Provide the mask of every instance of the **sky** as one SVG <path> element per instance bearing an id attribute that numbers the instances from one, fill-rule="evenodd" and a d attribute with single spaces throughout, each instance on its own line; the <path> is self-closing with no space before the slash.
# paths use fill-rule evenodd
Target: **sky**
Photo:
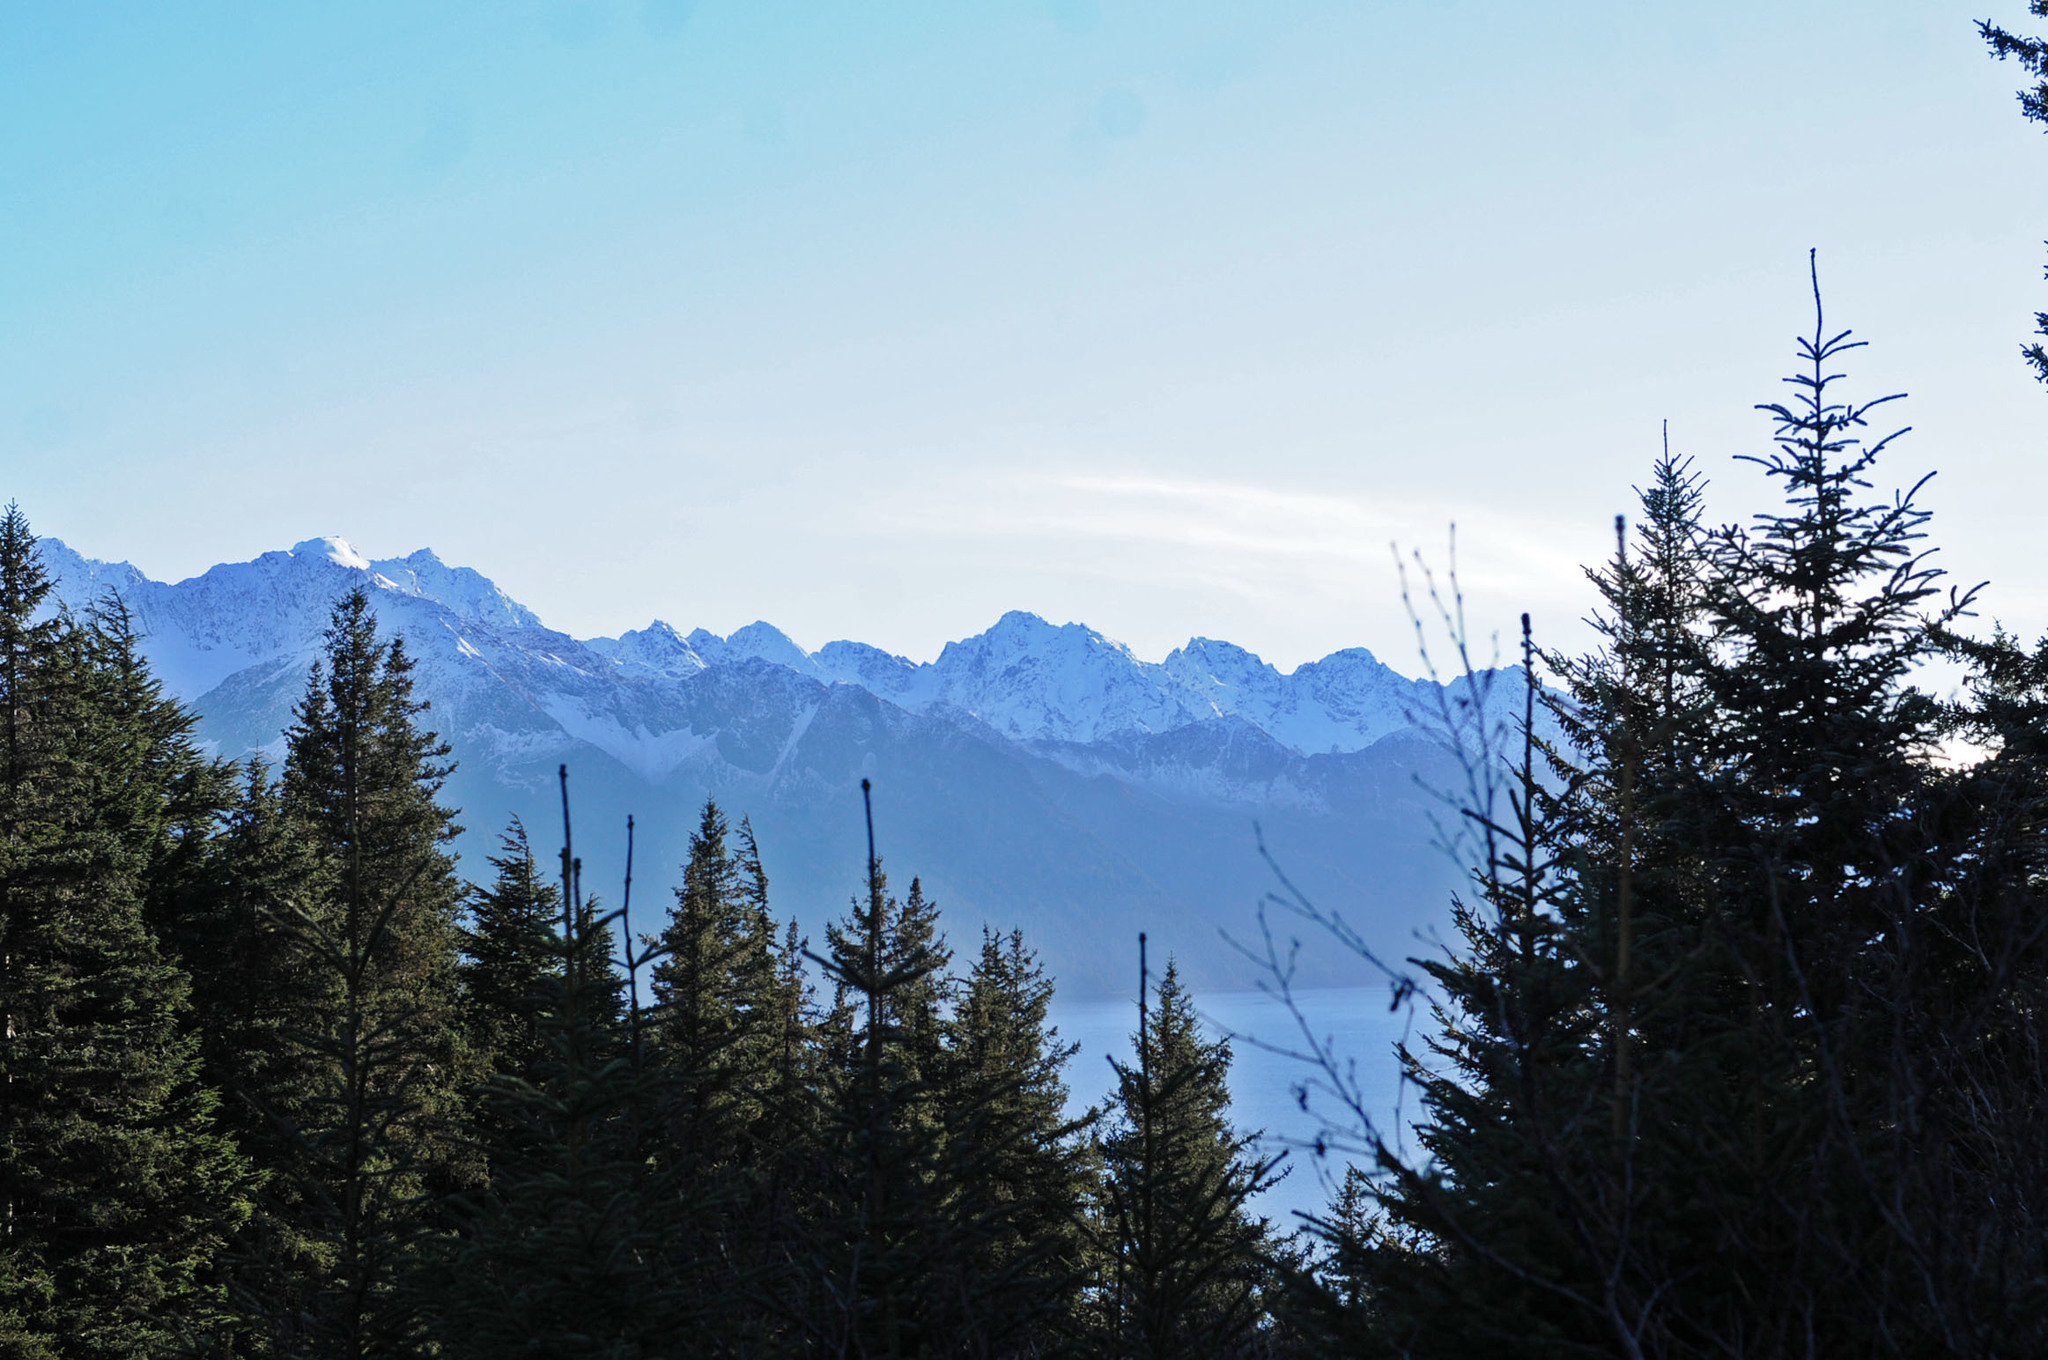
<path id="1" fill-rule="evenodd" d="M 464 5 L 56 4 L 0 8 L 0 477 L 38 531 L 168 580 L 331 533 L 380 558 L 429 545 L 581 637 L 666 621 L 723 632 L 764 617 L 808 647 L 849 636 L 924 660 L 1012 608 L 1090 624 L 1153 660 L 1193 635 L 1233 639 L 1284 667 L 1357 644 L 1414 671 L 1395 548 L 1444 567 L 1452 524 L 1474 632 L 1511 634 L 1522 609 L 1551 646 L 1584 644 L 1582 562 L 1601 554 L 1668 430 L 1711 481 L 1711 516 L 1735 520 L 1765 504 L 1755 454 L 1811 313 L 1807 251 L 1816 248 L 1829 320 L 1871 342 L 1847 367 L 1855 394 L 1910 393 L 1892 409 L 1913 428 L 1880 471 L 1902 485 L 1932 469 L 1933 540 L 1956 579 L 1992 581 L 1984 611 L 2029 634 L 2048 628 L 2048 398 L 2017 354 L 2048 294 L 2048 142 L 2015 108 L 2020 72 L 1985 55 L 1974 19 L 2026 24 L 2022 0 L 1739 0 L 1683 5 L 1624 0 L 894 4 L 767 0 L 510 0 Z"/>

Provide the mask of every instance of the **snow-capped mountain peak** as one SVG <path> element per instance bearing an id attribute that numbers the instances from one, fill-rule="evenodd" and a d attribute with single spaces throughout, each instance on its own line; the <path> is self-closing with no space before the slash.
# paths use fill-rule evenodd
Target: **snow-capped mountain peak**
<path id="1" fill-rule="evenodd" d="M 439 602 L 463 618 L 513 628 L 541 628 L 541 621 L 531 610 L 514 600 L 488 578 L 471 568 L 446 566 L 432 550 L 422 548 L 405 557 L 361 562 L 362 568 L 373 572 L 394 590 Z"/>
<path id="2" fill-rule="evenodd" d="M 590 639 L 585 646 L 628 671 L 645 671 L 659 676 L 678 677 L 692 675 L 706 668 L 707 662 L 676 629 L 664 621 L 656 619 L 644 629 L 627 631 L 616 638 Z"/>
<path id="3" fill-rule="evenodd" d="M 757 621 L 736 630 L 723 639 L 701 628 L 689 634 L 688 643 L 709 662 L 727 663 L 750 659 L 759 659 L 806 674 L 814 674 L 816 669 L 809 655 L 784 633 L 765 621 Z"/>
<path id="4" fill-rule="evenodd" d="M 917 663 L 864 643 L 837 640 L 811 654 L 770 623 L 757 621 L 722 637 L 701 627 L 685 635 L 661 619 L 613 638 L 574 639 L 546 630 L 534 614 L 473 568 L 449 566 L 429 549 L 372 561 L 346 539 L 330 535 L 171 585 L 151 581 L 131 566 L 88 561 L 51 539 L 45 545 L 66 596 L 82 603 L 109 588 L 120 591 L 151 640 L 152 655 L 172 692 L 193 701 L 241 670 L 287 661 L 296 667 L 310 657 L 334 600 L 355 585 L 371 590 L 373 606 L 407 634 L 423 659 L 445 648 L 450 671 L 501 684 L 514 670 L 545 678 L 521 700 L 553 715 L 568 711 L 554 688 L 573 683 L 580 695 L 573 710 L 608 735 L 598 744 L 637 769 L 663 765 L 640 747 L 675 747 L 665 695 L 711 671 L 762 663 L 826 685 L 850 685 L 911 713 L 942 710 L 968 716 L 1010 740 L 1056 749 L 1173 732 L 1223 720 L 1249 724 L 1282 747 L 1303 756 L 1356 751 L 1414 725 L 1433 686 L 1403 678 L 1363 649 L 1343 650 L 1286 674 L 1239 645 L 1197 637 L 1159 662 L 1142 661 L 1124 644 L 1078 622 L 1055 624 L 1029 611 L 1008 611 L 983 633 L 946 644 L 934 662 Z"/>
<path id="5" fill-rule="evenodd" d="M 450 742 L 457 766 L 446 791 L 481 858 L 493 829 L 513 812 L 537 826 L 559 814 L 557 769 L 575 766 L 580 813 L 597 829 L 637 813 L 656 856 L 680 857 L 705 797 L 750 814 L 780 858 L 774 871 L 785 900 L 814 924 L 859 880 L 859 780 L 873 772 L 886 792 L 891 845 L 934 889 L 996 924 L 1027 927 L 1065 977 L 1112 985 L 1104 964 L 1144 921 L 1205 976 L 1221 981 L 1237 957 L 1217 945 L 1219 916 L 1265 890 L 1249 827 L 1254 819 L 1291 852 L 1290 873 L 1350 890 L 1370 882 L 1397 908 L 1437 881 L 1418 781 L 1440 754 L 1414 737 L 1416 720 L 1457 695 L 1401 676 L 1357 648 L 1284 672 L 1231 642 L 1197 637 L 1156 663 L 1094 629 L 1015 610 L 924 663 L 844 639 L 810 652 L 764 621 L 723 636 L 657 621 L 615 637 L 580 640 L 550 629 L 485 576 L 425 551 L 375 561 L 341 538 L 317 538 L 174 583 L 155 582 L 129 564 L 90 561 L 52 539 L 42 544 L 62 605 L 80 611 L 115 591 L 127 605 L 156 674 L 201 716 L 197 734 L 223 756 L 263 750 L 275 761 L 337 599 L 365 589 L 383 635 L 405 638 L 429 724 Z"/>
<path id="6" fill-rule="evenodd" d="M 289 551 L 292 557 L 328 561 L 341 566 L 357 570 L 368 571 L 373 568 L 370 560 L 345 539 L 334 535 L 305 540 L 295 545 Z"/>
<path id="7" fill-rule="evenodd" d="M 1119 731 L 1165 731 L 1200 719 L 1200 714 L 1159 682 L 1158 667 L 1139 661 L 1127 647 L 1077 622 L 1056 626 L 1033 614 L 1012 610 L 982 634 L 946 645 L 936 663 L 935 699 L 974 714 L 998 731 L 1016 739 L 1089 742 Z"/>

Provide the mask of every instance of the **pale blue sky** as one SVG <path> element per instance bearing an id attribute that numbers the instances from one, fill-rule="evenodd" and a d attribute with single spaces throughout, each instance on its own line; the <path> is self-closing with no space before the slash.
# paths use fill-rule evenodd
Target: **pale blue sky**
<path id="1" fill-rule="evenodd" d="M 2047 625 L 2048 402 L 2015 357 L 2034 310 L 2047 307 L 2048 144 L 2013 108 L 2018 73 L 1986 58 L 1970 23 L 1985 11 L 2022 23 L 2021 0 L 1725 0 L 1719 4 L 1378 0 L 1333 4 L 591 2 L 469 5 L 9 5 L 0 17 L 0 478 L 42 531 L 170 578 L 330 532 L 382 557 L 430 544 L 581 635 L 667 620 L 722 631 L 765 616 L 809 646 L 850 635 L 923 657 L 1013 607 L 1089 622 L 1154 657 L 1194 633 L 1233 638 L 1284 664 L 1359 642 L 1410 666 L 1386 540 L 1436 546 L 1457 518 L 1477 614 L 1504 627 L 1523 606 L 1556 638 L 1585 605 L 1575 574 L 1654 453 L 1661 418 L 1714 479 L 1724 516 L 1752 505 L 1756 479 L 1730 461 L 1768 434 L 1752 403 L 1772 399 L 1806 315 L 1805 249 L 1818 245 L 1832 313 L 1874 344 L 1853 370 L 1866 390 L 1908 388 L 1899 477 L 1936 466 L 1937 539 L 1957 574 L 1993 577 L 1992 607 L 2028 631 Z"/>

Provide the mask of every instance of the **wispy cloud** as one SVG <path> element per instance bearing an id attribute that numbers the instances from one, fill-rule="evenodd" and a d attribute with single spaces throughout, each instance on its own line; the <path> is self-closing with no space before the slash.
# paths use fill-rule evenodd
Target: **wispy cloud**
<path id="1" fill-rule="evenodd" d="M 884 523 L 983 542 L 991 547 L 1057 544 L 1107 570 L 1132 569 L 1149 580 L 1174 575 L 1254 597 L 1291 594 L 1305 587 L 1351 592 L 1365 573 L 1382 582 L 1391 570 L 1391 552 L 1418 549 L 1442 566 L 1448 532 L 1456 522 L 1462 580 L 1468 589 L 1535 592 L 1547 598 L 1576 586 L 1580 553 L 1564 527 L 1439 500 L 1359 497 L 1226 480 L 1177 478 L 1148 473 L 1066 471 L 970 476 L 896 493 L 879 510 Z"/>

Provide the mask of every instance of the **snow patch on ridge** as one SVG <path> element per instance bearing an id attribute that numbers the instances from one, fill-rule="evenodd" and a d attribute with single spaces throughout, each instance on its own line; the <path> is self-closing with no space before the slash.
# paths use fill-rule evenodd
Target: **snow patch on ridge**
<path id="1" fill-rule="evenodd" d="M 302 541 L 289 550 L 292 557 L 323 560 L 354 570 L 369 571 L 373 568 L 370 560 L 345 539 L 335 536 L 326 536 Z"/>
<path id="2" fill-rule="evenodd" d="M 492 581 L 471 568 L 446 566 L 432 550 L 423 548 L 405 557 L 365 563 L 366 569 L 373 570 L 386 588 L 439 603 L 466 619 L 511 628 L 541 628 L 541 621 L 532 611 L 512 599 Z"/>
<path id="3" fill-rule="evenodd" d="M 172 585 L 152 581 L 129 564 L 90 561 L 52 539 L 42 545 L 65 602 L 82 609 L 110 590 L 121 594 L 145 637 L 145 650 L 172 694 L 190 702 L 253 665 L 276 663 L 302 670 L 312 658 L 334 602 L 350 589 L 364 588 L 384 628 L 404 633 L 423 667 L 438 673 L 436 693 L 493 710 L 480 724 L 523 728 L 522 712 L 568 739 L 590 743 L 650 780 L 661 779 L 715 744 L 725 721 L 709 715 L 726 691 L 697 689 L 700 680 L 763 663 L 829 685 L 854 686 L 903 711 L 965 713 L 1009 741 L 1064 747 L 1063 762 L 1095 769 L 1080 748 L 1240 723 L 1296 757 L 1359 752 L 1394 733 L 1412 730 L 1443 702 L 1437 686 L 1401 676 L 1362 649 L 1346 649 L 1286 673 L 1230 642 L 1198 637 L 1154 664 L 1094 629 L 1012 610 L 980 634 L 947 644 L 935 661 L 916 663 L 867 644 L 842 639 L 810 653 L 768 622 L 756 621 L 724 637 L 700 628 L 686 635 L 660 619 L 614 638 L 578 640 L 545 629 L 538 617 L 473 568 L 449 566 L 429 549 L 372 562 L 344 538 L 312 539 Z M 1245 779 L 1197 768 L 1224 755 L 1195 744 L 1147 755 L 1139 778 L 1201 792 Z M 800 715 L 775 764 L 787 759 L 815 708 Z M 1122 755 L 1108 765 L 1135 771 Z"/>
<path id="4" fill-rule="evenodd" d="M 698 734 L 687 728 L 654 734 L 639 724 L 629 727 L 614 715 L 594 712 L 573 696 L 549 696 L 541 703 L 542 710 L 570 736 L 606 753 L 651 784 L 660 780 L 714 743 L 717 734 Z"/>

